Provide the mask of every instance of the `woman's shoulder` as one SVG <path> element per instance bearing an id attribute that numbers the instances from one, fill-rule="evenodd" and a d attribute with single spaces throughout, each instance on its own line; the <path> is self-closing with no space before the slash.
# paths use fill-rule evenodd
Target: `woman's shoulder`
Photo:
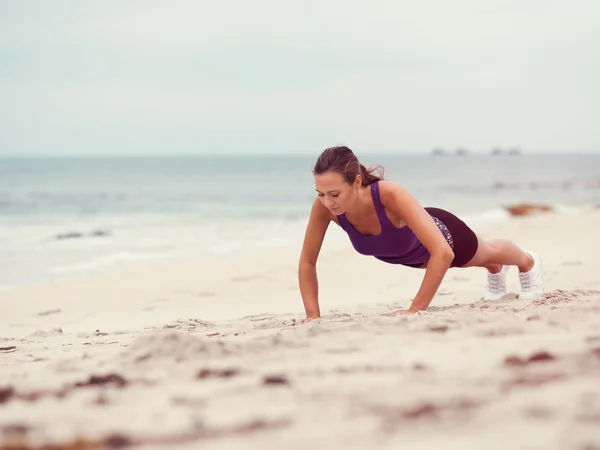
<path id="1" fill-rule="evenodd" d="M 405 189 L 401 185 L 393 181 L 387 180 L 381 180 L 377 182 L 378 184 L 379 192 L 381 201 L 385 203 L 385 201 L 393 201 L 397 195 L 401 193 Z"/>
<path id="2" fill-rule="evenodd" d="M 379 180 L 379 194 L 382 205 L 386 208 L 396 209 L 400 206 L 409 204 L 413 204 L 415 200 L 410 192 L 402 185 L 396 182 L 385 180 Z"/>

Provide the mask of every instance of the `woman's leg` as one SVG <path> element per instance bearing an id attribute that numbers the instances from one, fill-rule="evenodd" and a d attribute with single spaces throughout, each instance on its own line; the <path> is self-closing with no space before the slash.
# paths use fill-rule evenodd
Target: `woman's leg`
<path id="1" fill-rule="evenodd" d="M 491 273 L 499 273 L 504 265 L 509 266 L 517 266 L 520 272 L 528 272 L 534 267 L 534 258 L 512 242 L 504 239 L 500 239 L 484 240 L 477 236 L 478 242 L 478 247 L 476 252 L 472 259 L 466 264 L 460 267 L 484 267 Z"/>
<path id="2" fill-rule="evenodd" d="M 484 292 L 484 300 L 499 300 L 507 294 L 505 277 L 509 266 L 518 266 L 521 289 L 519 297 L 523 299 L 533 299 L 542 296 L 544 291 L 541 262 L 540 256 L 534 252 L 526 252 L 510 241 L 502 239 L 484 240 L 478 236 L 478 248 L 472 259 L 466 264 L 460 267 L 485 267 L 488 271 L 487 280 Z"/>
<path id="3" fill-rule="evenodd" d="M 484 292 L 484 300 L 496 300 L 506 296 L 506 272 L 509 266 L 516 266 L 519 270 L 519 279 L 522 287 L 520 297 L 529 299 L 538 297 L 543 294 L 543 288 L 541 260 L 540 256 L 534 252 L 526 252 L 509 240 L 501 239 L 484 240 L 480 237 L 464 222 L 453 214 L 443 209 L 426 207 L 426 209 L 432 217 L 436 217 L 449 232 L 455 257 L 452 263 L 452 267 L 482 267 L 488 269 L 487 280 Z"/>
<path id="4" fill-rule="evenodd" d="M 534 263 L 533 257 L 510 241 L 498 239 L 490 240 L 484 240 L 477 236 L 478 244 L 477 250 L 474 256 L 465 264 L 461 266 L 454 266 L 463 268 L 472 267 L 481 267 L 485 268 L 492 274 L 499 273 L 503 266 L 508 266 L 513 265 L 518 267 L 520 272 L 528 272 L 533 267 Z M 417 268 L 427 268 L 427 263 L 420 266 L 409 266 Z"/>

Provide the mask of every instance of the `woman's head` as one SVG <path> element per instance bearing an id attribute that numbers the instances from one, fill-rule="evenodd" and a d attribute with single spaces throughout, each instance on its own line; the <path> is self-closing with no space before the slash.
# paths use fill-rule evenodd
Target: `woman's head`
<path id="1" fill-rule="evenodd" d="M 320 198 L 324 205 L 337 215 L 344 213 L 356 200 L 359 189 L 384 178 L 373 174 L 378 168 L 382 174 L 382 167 L 368 169 L 362 165 L 352 151 L 346 146 L 326 148 L 319 157 L 313 169 L 315 180 L 316 189 Z"/>

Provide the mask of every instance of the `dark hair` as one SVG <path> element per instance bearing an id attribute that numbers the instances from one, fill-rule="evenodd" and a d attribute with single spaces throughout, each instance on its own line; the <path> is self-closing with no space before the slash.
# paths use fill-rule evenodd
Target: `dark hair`
<path id="1" fill-rule="evenodd" d="M 362 164 L 359 161 L 351 149 L 345 146 L 338 146 L 325 149 L 319 157 L 313 169 L 313 174 L 318 175 L 328 172 L 333 172 L 341 174 L 347 183 L 352 184 L 360 173 L 362 177 L 362 186 L 367 186 L 375 182 L 383 179 L 383 166 L 375 166 L 368 169 Z M 375 175 L 376 171 L 380 175 Z"/>

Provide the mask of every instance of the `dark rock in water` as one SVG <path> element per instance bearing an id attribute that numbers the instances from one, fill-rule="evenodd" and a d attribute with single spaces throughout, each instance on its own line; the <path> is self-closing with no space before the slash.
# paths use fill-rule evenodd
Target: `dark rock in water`
<path id="1" fill-rule="evenodd" d="M 92 232 L 90 236 L 95 237 L 103 237 L 110 236 L 110 232 L 103 230 L 96 230 Z"/>
<path id="2" fill-rule="evenodd" d="M 105 237 L 110 236 L 110 232 L 105 230 L 95 230 L 87 235 L 83 233 L 79 232 L 72 232 L 62 233 L 55 236 L 56 240 L 60 240 L 77 238 L 92 237 Z"/>
<path id="3" fill-rule="evenodd" d="M 547 205 L 539 204 L 522 203 L 515 205 L 509 206 L 505 206 L 505 209 L 513 216 L 525 216 L 542 212 L 553 212 L 553 208 Z"/>
<path id="4" fill-rule="evenodd" d="M 56 239 L 60 240 L 67 239 L 78 238 L 82 238 L 84 235 L 82 233 L 76 232 L 70 232 L 68 233 L 64 233 L 56 235 Z"/>
<path id="5" fill-rule="evenodd" d="M 447 155 L 447 152 L 444 150 L 440 148 L 435 148 L 432 150 L 432 154 L 435 156 L 442 156 Z"/>

